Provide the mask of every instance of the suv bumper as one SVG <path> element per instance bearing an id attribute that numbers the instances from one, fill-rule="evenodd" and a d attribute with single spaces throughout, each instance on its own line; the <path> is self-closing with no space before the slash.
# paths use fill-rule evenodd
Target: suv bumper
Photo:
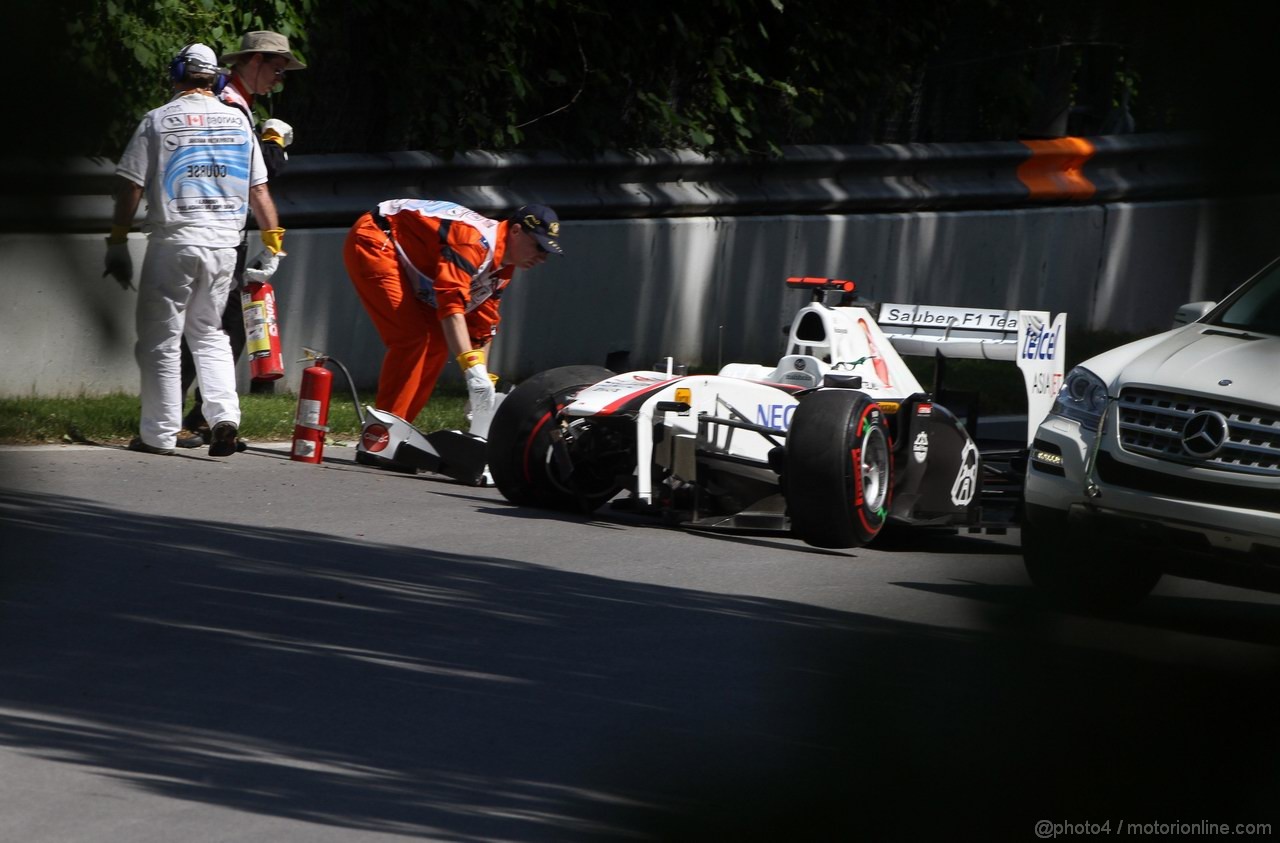
<path id="1" fill-rule="evenodd" d="M 1117 538 L 1167 546 L 1173 550 L 1202 554 L 1236 554 L 1280 561 L 1280 510 L 1252 507 L 1254 499 L 1267 506 L 1280 491 L 1280 483 L 1231 483 L 1198 481 L 1198 468 L 1171 472 L 1154 460 L 1116 460 L 1109 456 L 1115 439 L 1106 443 L 1098 463 L 1119 468 L 1099 472 L 1098 485 L 1101 494 L 1092 498 L 1085 493 L 1085 468 L 1088 448 L 1095 434 L 1066 419 L 1050 418 L 1037 430 L 1036 441 L 1040 448 L 1053 456 L 1054 461 L 1036 458 L 1035 447 L 1028 467 L 1025 494 L 1027 517 L 1041 525 L 1047 518 L 1071 523 L 1072 528 L 1096 526 Z"/>

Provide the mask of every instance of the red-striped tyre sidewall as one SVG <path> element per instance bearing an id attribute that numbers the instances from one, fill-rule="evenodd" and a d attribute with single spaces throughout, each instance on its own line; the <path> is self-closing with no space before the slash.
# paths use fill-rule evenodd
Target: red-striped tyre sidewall
<path id="1" fill-rule="evenodd" d="M 892 493 L 892 453 L 884 418 L 880 406 L 863 393 L 853 390 L 829 389 L 805 395 L 796 409 L 788 435 L 784 484 L 793 533 L 807 543 L 822 547 L 841 548 L 862 546 L 873 540 L 884 526 Z"/>

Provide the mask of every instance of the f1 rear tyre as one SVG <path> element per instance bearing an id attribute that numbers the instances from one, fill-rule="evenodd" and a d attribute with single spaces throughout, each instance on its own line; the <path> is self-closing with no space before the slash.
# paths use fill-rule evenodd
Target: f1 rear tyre
<path id="1" fill-rule="evenodd" d="M 618 493 L 622 484 L 612 479 L 591 476 L 590 466 L 583 466 L 582 477 L 561 478 L 552 450 L 552 434 L 559 410 L 584 388 L 613 376 L 614 372 L 600 367 L 579 365 L 556 368 L 538 374 L 521 383 L 500 403 L 490 426 L 487 450 L 488 465 L 495 486 L 508 501 L 519 505 L 560 510 L 594 510 Z"/>
<path id="2" fill-rule="evenodd" d="M 891 496 L 893 468 L 886 423 L 879 405 L 863 393 L 853 390 L 820 390 L 801 398 L 788 431 L 784 482 L 792 532 L 808 544 L 829 548 L 859 547 L 873 540 L 885 524 Z"/>

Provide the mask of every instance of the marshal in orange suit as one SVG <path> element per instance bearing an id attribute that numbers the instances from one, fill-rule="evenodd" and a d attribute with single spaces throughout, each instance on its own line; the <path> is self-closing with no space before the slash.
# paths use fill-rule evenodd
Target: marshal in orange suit
<path id="1" fill-rule="evenodd" d="M 561 254 L 558 215 L 546 205 L 525 205 L 505 220 L 494 220 L 452 202 L 436 200 L 400 199 L 384 201 L 356 221 L 344 242 L 344 262 L 352 283 L 387 348 L 379 376 L 376 406 L 412 423 L 428 400 L 447 359 L 452 356 L 464 372 L 473 413 L 493 404 L 495 387 L 487 372 L 485 350 L 499 324 L 499 299 L 517 269 L 536 267 L 551 254 Z"/>

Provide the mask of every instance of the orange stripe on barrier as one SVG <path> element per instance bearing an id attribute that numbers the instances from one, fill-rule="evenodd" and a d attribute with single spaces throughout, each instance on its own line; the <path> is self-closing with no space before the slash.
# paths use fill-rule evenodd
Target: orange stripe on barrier
<path id="1" fill-rule="evenodd" d="M 1068 137 L 1060 139 L 1020 141 L 1031 150 L 1031 157 L 1018 167 L 1017 177 L 1029 190 L 1031 199 L 1047 200 L 1056 199 L 1088 199 L 1094 195 L 1096 188 L 1083 174 L 1083 166 L 1094 155 L 1095 147 L 1085 139 L 1076 137 Z"/>

